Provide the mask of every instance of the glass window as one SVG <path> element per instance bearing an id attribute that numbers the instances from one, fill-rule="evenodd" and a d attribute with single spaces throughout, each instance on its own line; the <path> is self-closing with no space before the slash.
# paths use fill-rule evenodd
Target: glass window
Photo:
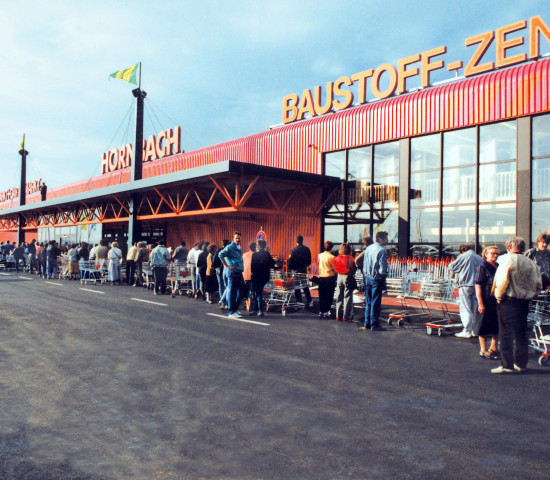
<path id="1" fill-rule="evenodd" d="M 494 201 L 515 200 L 516 196 L 516 162 L 509 162 L 507 163 L 492 164 L 486 165 L 481 165 L 479 171 L 480 178 L 479 185 L 479 198 L 480 202 Z"/>
<path id="2" fill-rule="evenodd" d="M 475 202 L 476 196 L 475 167 L 467 167 L 463 168 L 443 169 L 443 204 L 458 204 L 471 203 Z"/>
<path id="3" fill-rule="evenodd" d="M 325 175 L 332 176 L 344 179 L 345 178 L 346 158 L 346 151 L 339 151 L 337 152 L 329 153 L 325 154 Z"/>
<path id="4" fill-rule="evenodd" d="M 550 198 L 550 158 L 544 158 L 542 159 L 533 160 L 532 165 L 532 199 Z"/>
<path id="5" fill-rule="evenodd" d="M 549 200 L 544 202 L 532 202 L 532 225 L 531 238 L 533 243 L 534 243 L 539 234 L 550 230 L 550 204 Z"/>
<path id="6" fill-rule="evenodd" d="M 395 175 L 399 173 L 399 142 L 391 142 L 374 146 L 374 173 L 375 177 L 389 175 Z"/>
<path id="7" fill-rule="evenodd" d="M 421 137 L 411 139 L 411 171 L 415 171 L 433 169 L 440 169 L 440 134 Z"/>
<path id="8" fill-rule="evenodd" d="M 443 168 L 467 165 L 475 165 L 476 159 L 476 128 L 467 128 L 469 129 L 458 130 L 444 133 L 443 142 Z"/>
<path id="9" fill-rule="evenodd" d="M 468 206 L 458 206 L 450 207 L 444 206 L 442 210 L 442 243 L 443 245 L 442 256 L 459 256 L 458 247 L 464 243 L 475 243 L 475 205 Z"/>
<path id="10" fill-rule="evenodd" d="M 348 180 L 353 180 L 362 179 L 370 181 L 371 177 L 371 154 L 372 150 L 371 146 L 349 150 L 348 155 Z"/>
<path id="11" fill-rule="evenodd" d="M 534 157 L 550 155 L 550 115 L 535 116 L 532 121 L 532 154 Z"/>
<path id="12" fill-rule="evenodd" d="M 339 246 L 340 244 L 344 242 L 344 229 L 342 225 L 335 225 L 325 224 L 324 235 L 325 241 L 330 241 Z"/>
<path id="13" fill-rule="evenodd" d="M 516 121 L 508 121 L 480 127 L 480 163 L 485 163 L 504 160 L 516 159 Z"/>
<path id="14" fill-rule="evenodd" d="M 507 238 L 516 234 L 516 208 L 515 203 L 506 203 L 504 204 L 487 204 L 479 206 L 479 245 L 485 245 L 496 242 L 505 242 Z"/>
<path id="15" fill-rule="evenodd" d="M 411 206 L 439 205 L 440 198 L 440 175 L 439 170 L 433 170 L 419 173 L 414 173 L 410 175 L 410 196 Z"/>
<path id="16" fill-rule="evenodd" d="M 420 209 L 414 208 L 410 208 L 410 242 L 422 244 L 439 242 L 439 207 L 434 208 L 424 208 Z"/>

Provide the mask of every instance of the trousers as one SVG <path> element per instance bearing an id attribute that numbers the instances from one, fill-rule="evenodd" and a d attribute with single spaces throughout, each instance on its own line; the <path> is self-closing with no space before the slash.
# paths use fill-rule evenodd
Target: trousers
<path id="1" fill-rule="evenodd" d="M 505 297 L 497 306 L 499 329 L 501 359 L 501 363 L 504 368 L 513 369 L 515 364 L 521 368 L 526 368 L 528 360 L 527 318 L 529 301 L 527 300 Z"/>

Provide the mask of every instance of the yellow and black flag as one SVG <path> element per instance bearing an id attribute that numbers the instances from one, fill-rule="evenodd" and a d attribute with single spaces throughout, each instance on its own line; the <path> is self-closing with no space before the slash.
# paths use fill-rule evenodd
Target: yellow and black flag
<path id="1" fill-rule="evenodd" d="M 126 69 L 115 72 L 109 76 L 113 78 L 121 79 L 131 84 L 138 85 L 137 76 L 138 68 L 140 64 L 138 63 L 133 66 Z"/>
<path id="2" fill-rule="evenodd" d="M 20 151 L 24 151 L 25 138 L 25 134 L 24 133 L 20 147 Z"/>

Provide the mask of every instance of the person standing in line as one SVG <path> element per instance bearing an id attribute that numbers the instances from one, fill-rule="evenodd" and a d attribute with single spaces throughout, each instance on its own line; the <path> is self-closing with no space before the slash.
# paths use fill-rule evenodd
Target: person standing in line
<path id="1" fill-rule="evenodd" d="M 547 250 L 548 242 L 548 234 L 544 232 L 537 237 L 536 243 L 536 247 L 526 251 L 525 255 L 536 263 L 541 273 L 543 287 L 541 288 L 546 289 L 550 284 L 550 251 Z"/>
<path id="2" fill-rule="evenodd" d="M 216 276 L 216 271 L 213 265 L 214 261 L 214 256 L 218 249 L 216 245 L 212 244 L 208 246 L 207 266 L 206 271 L 205 289 L 206 293 L 206 302 L 212 305 L 213 301 L 213 294 L 218 290 L 218 286 Z"/>
<path id="3" fill-rule="evenodd" d="M 191 282 L 192 286 L 191 295 L 194 297 L 197 293 L 198 289 L 197 284 L 197 259 L 201 252 L 199 248 L 201 244 L 195 243 L 188 254 L 187 261 L 191 276 Z"/>
<path id="4" fill-rule="evenodd" d="M 228 292 L 228 313 L 230 317 L 237 318 L 242 318 L 238 310 L 241 301 L 242 293 L 242 284 L 243 282 L 242 273 L 244 269 L 242 250 L 240 245 L 241 241 L 241 232 L 235 231 L 233 238 L 233 242 L 224 248 L 218 255 L 225 267 L 229 270 Z"/>
<path id="5" fill-rule="evenodd" d="M 499 267 L 496 272 L 493 288 L 497 303 L 501 356 L 501 365 L 491 370 L 491 373 L 500 374 L 504 373 L 525 372 L 527 368 L 528 356 L 527 321 L 529 301 L 536 297 L 542 288 L 542 281 L 541 274 L 535 262 L 522 254 L 525 248 L 525 241 L 519 237 L 513 237 L 506 242 L 507 253 L 500 258 Z"/>
<path id="6" fill-rule="evenodd" d="M 255 306 L 253 300 L 252 275 L 251 269 L 251 265 L 252 255 L 256 252 L 257 248 L 257 242 L 250 242 L 248 251 L 243 254 L 243 267 L 244 265 L 243 276 L 244 284 L 243 297 L 247 304 L 247 309 L 252 311 L 254 314 Z"/>
<path id="7" fill-rule="evenodd" d="M 480 316 L 478 312 L 478 307 L 475 289 L 475 274 L 477 267 L 483 264 L 483 259 L 472 250 L 472 246 L 468 244 L 462 244 L 459 248 L 459 255 L 457 259 L 449 264 L 449 269 L 453 276 L 456 278 L 459 290 L 459 309 L 461 321 L 463 325 L 463 330 L 454 336 L 461 338 L 470 338 L 474 335 L 478 335 Z"/>
<path id="8" fill-rule="evenodd" d="M 109 257 L 108 256 L 109 249 L 107 245 L 107 241 L 105 239 L 101 239 L 98 246 L 96 247 L 95 252 L 95 259 L 100 260 L 105 260 Z"/>
<path id="9" fill-rule="evenodd" d="M 20 264 L 22 261 L 23 267 L 22 265 L 23 272 L 27 264 L 26 263 L 24 249 L 23 243 L 18 245 L 16 245 L 14 251 L 13 249 L 13 253 L 15 264 L 15 269 L 16 273 L 18 273 L 20 268 L 21 268 Z"/>
<path id="10" fill-rule="evenodd" d="M 370 331 L 383 330 L 379 323 L 379 319 L 381 311 L 382 297 L 383 290 L 386 288 L 386 280 L 388 273 L 387 253 L 385 247 L 388 243 L 388 233 L 384 231 L 380 231 L 376 233 L 375 242 L 366 249 L 363 262 L 363 272 L 365 287 L 365 316 L 364 325 L 358 329 Z"/>
<path id="11" fill-rule="evenodd" d="M 257 245 L 257 251 L 252 254 L 251 261 L 251 280 L 254 297 L 253 297 L 254 305 L 252 309 L 252 313 L 256 313 L 257 317 L 264 316 L 265 308 L 263 300 L 263 290 L 270 277 L 270 273 L 275 263 L 271 255 L 266 249 L 266 240 L 258 240 Z"/>
<path id="12" fill-rule="evenodd" d="M 335 257 L 331 253 L 334 246 L 332 242 L 328 241 L 324 243 L 324 251 L 318 257 L 318 264 L 319 274 L 318 278 L 319 296 L 319 318 L 329 318 L 331 313 L 331 309 L 333 302 L 337 278 L 337 274 L 334 268 L 334 263 Z"/>
<path id="13" fill-rule="evenodd" d="M 189 250 L 186 246 L 186 242 L 181 240 L 180 245 L 175 250 L 172 256 L 172 260 L 177 264 L 181 264 L 187 262 L 188 254 L 189 254 Z"/>
<path id="14" fill-rule="evenodd" d="M 138 249 L 135 262 L 136 278 L 133 287 L 137 287 L 142 285 L 143 281 L 143 262 L 147 262 L 149 259 L 149 252 L 146 246 L 146 242 L 138 242 Z"/>
<path id="15" fill-rule="evenodd" d="M 37 260 L 36 253 L 37 255 L 36 239 L 33 239 L 28 246 L 28 252 L 30 256 L 29 263 L 30 273 L 33 274 L 35 269 L 37 269 Z"/>
<path id="16" fill-rule="evenodd" d="M 498 265 L 497 260 L 500 252 L 496 246 L 490 246 L 483 249 L 482 256 L 485 262 L 477 267 L 475 275 L 475 288 L 478 305 L 478 312 L 482 315 L 479 331 L 480 357 L 486 359 L 497 359 L 498 337 L 499 331 L 498 326 L 497 305 L 496 298 L 491 293 L 494 278 Z M 491 338 L 491 346 L 487 351 L 487 339 Z"/>
<path id="17" fill-rule="evenodd" d="M 222 262 L 218 255 L 220 251 L 228 245 L 229 245 L 230 241 L 225 238 L 222 242 L 222 247 L 217 250 L 214 256 L 213 265 L 216 270 L 216 274 L 218 283 L 219 293 L 219 304 L 221 309 L 227 308 L 228 303 L 226 289 L 228 281 L 228 270 L 224 267 Z"/>
<path id="18" fill-rule="evenodd" d="M 57 278 L 58 270 L 57 260 L 61 253 L 60 249 L 59 249 L 55 240 L 51 240 L 47 250 L 47 271 L 49 279 L 53 278 Z"/>
<path id="19" fill-rule="evenodd" d="M 353 311 L 353 292 L 356 286 L 355 275 L 356 268 L 351 245 L 347 243 L 343 243 L 339 250 L 339 254 L 334 260 L 334 270 L 338 273 L 337 282 L 337 291 L 338 293 L 336 307 L 336 321 L 351 322 L 351 318 Z"/>
<path id="20" fill-rule="evenodd" d="M 206 274 L 207 266 L 208 250 L 209 242 L 203 241 L 200 245 L 200 250 L 196 260 L 197 274 L 197 293 L 195 294 L 195 298 L 198 299 L 206 300 Z"/>
<path id="21" fill-rule="evenodd" d="M 111 245 L 111 248 L 108 253 L 109 264 L 108 267 L 108 281 L 114 286 L 117 281 L 120 285 L 122 284 L 121 279 L 121 274 L 120 269 L 122 256 L 123 256 L 122 252 L 119 247 L 118 242 L 114 241 Z"/>
<path id="22" fill-rule="evenodd" d="M 77 244 L 72 244 L 72 245 L 67 254 L 68 255 L 69 269 L 69 280 L 76 280 L 78 275 L 80 274 L 80 270 L 78 260 L 78 255 Z"/>
<path id="23" fill-rule="evenodd" d="M 153 272 L 154 282 L 154 295 L 165 294 L 167 286 L 166 287 L 167 268 L 170 261 L 170 254 L 168 250 L 165 246 L 164 240 L 160 240 L 155 248 L 151 251 L 150 258 L 150 264 Z"/>
<path id="24" fill-rule="evenodd" d="M 42 278 L 47 278 L 48 276 L 48 264 L 47 266 L 48 258 L 48 246 L 49 245 L 45 244 L 44 245 L 40 251 L 40 259 L 39 257 Z"/>
<path id="25" fill-rule="evenodd" d="M 296 235 L 296 245 L 292 250 L 287 263 L 288 268 L 291 269 L 293 275 L 297 274 L 300 275 L 307 274 L 307 269 L 311 264 L 311 252 L 309 248 L 303 244 L 303 235 Z M 303 288 L 306 301 L 306 304 L 309 308 L 313 307 L 313 302 L 309 288 L 307 286 Z M 302 303 L 302 293 L 300 288 L 296 288 L 295 291 L 296 300 L 298 303 Z"/>
<path id="26" fill-rule="evenodd" d="M 126 257 L 126 280 L 128 285 L 132 285 L 134 283 L 135 269 L 135 264 L 138 253 L 138 249 L 137 242 L 134 242 L 128 251 Z"/>

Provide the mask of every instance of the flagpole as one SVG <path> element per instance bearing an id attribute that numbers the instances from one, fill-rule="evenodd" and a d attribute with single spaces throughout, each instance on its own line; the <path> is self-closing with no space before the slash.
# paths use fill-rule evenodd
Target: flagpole
<path id="1" fill-rule="evenodd" d="M 141 62 L 139 62 L 139 88 L 141 91 Z"/>

